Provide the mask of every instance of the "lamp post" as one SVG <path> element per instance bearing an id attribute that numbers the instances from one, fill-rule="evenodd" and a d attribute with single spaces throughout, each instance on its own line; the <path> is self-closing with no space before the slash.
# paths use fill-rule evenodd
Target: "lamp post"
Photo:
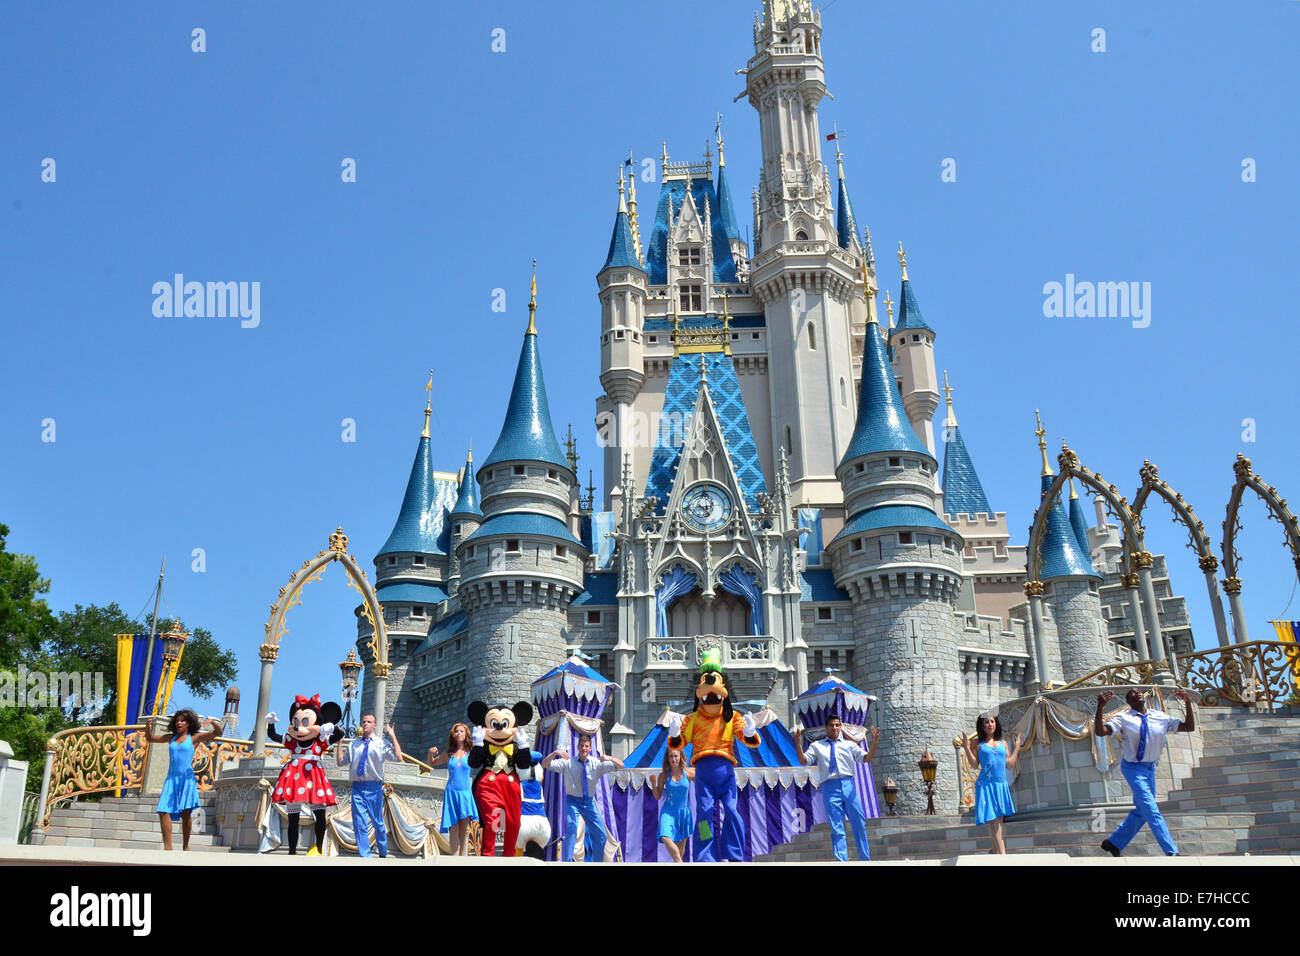
<path id="1" fill-rule="evenodd" d="M 898 785 L 890 775 L 883 786 L 882 790 L 887 808 L 887 816 L 897 816 L 895 806 L 899 789 Z"/>
<path id="2" fill-rule="evenodd" d="M 918 763 L 925 785 L 925 790 L 927 798 L 927 808 L 924 815 L 936 815 L 934 803 L 934 786 L 938 762 L 932 755 L 927 747 L 921 759 Z"/>
<path id="3" fill-rule="evenodd" d="M 169 702 L 171 684 L 174 679 L 180 657 L 189 637 L 182 631 L 179 621 L 174 621 L 170 631 L 161 636 L 163 665 L 161 677 L 155 698 L 154 716 L 165 713 Z"/>
<path id="4" fill-rule="evenodd" d="M 356 725 L 353 705 L 358 695 L 358 678 L 363 666 L 358 659 L 354 648 L 350 648 L 347 659 L 338 665 L 342 674 L 342 698 L 344 702 L 344 710 L 341 720 L 344 733 L 349 736 L 355 735 Z"/>

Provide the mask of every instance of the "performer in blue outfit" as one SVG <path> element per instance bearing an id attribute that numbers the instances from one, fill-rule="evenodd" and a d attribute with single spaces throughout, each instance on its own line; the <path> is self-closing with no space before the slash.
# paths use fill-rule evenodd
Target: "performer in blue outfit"
<path id="1" fill-rule="evenodd" d="M 371 713 L 362 716 L 361 735 L 347 742 L 339 740 L 336 757 L 339 767 L 349 767 L 352 818 L 359 856 L 365 858 L 370 856 L 370 832 L 373 825 L 377 854 L 384 859 L 387 855 L 387 834 L 383 814 L 383 775 L 385 761 L 400 761 L 404 758 L 393 725 L 387 725 L 386 730 L 390 742 L 375 738 L 377 720 Z"/>
<path id="2" fill-rule="evenodd" d="M 219 721 L 210 718 L 205 721 L 212 729 L 197 734 L 201 721 L 193 710 L 186 709 L 176 712 L 170 719 L 166 734 L 156 735 L 145 729 L 144 734 L 149 743 L 169 743 L 169 767 L 157 807 L 164 847 L 168 851 L 172 850 L 172 822 L 179 819 L 182 823 L 183 851 L 188 851 L 191 833 L 191 812 L 200 806 L 197 781 L 193 766 L 195 744 L 203 743 L 220 735 L 222 727 Z"/>
<path id="3" fill-rule="evenodd" d="M 660 807 L 658 835 L 673 861 L 681 863 L 694 826 L 694 821 L 690 803 L 690 787 L 695 775 L 694 769 L 686 766 L 683 754 L 681 750 L 666 749 L 661 773 L 653 779 L 653 794 L 657 800 L 662 800 L 666 790 L 669 799 Z"/>
<path id="4" fill-rule="evenodd" d="M 479 818 L 472 790 L 472 774 L 468 764 L 468 757 L 472 742 L 472 732 L 466 723 L 455 723 L 450 730 L 447 753 L 441 754 L 436 746 L 429 748 L 427 762 L 434 767 L 446 762 L 448 769 L 448 779 L 443 799 L 443 811 L 440 832 L 447 833 L 452 855 L 467 856 L 469 824 Z"/>
<path id="5" fill-rule="evenodd" d="M 530 767 L 519 772 L 521 792 L 521 823 L 516 849 L 518 855 L 544 860 L 546 848 L 551 843 L 551 827 L 546 812 L 542 783 L 542 768 L 543 754 L 530 750 L 532 761 Z M 524 732 L 519 730 L 516 741 Z"/>
<path id="6" fill-rule="evenodd" d="M 869 861 L 870 857 L 865 828 L 865 814 L 854 779 L 854 762 L 869 763 L 874 757 L 879 743 L 880 729 L 871 726 L 872 742 L 869 750 L 864 750 L 857 744 L 842 738 L 842 721 L 832 713 L 825 725 L 826 738 L 814 742 L 805 753 L 802 730 L 797 730 L 794 739 L 802 763 L 814 765 L 820 781 L 818 787 L 832 833 L 832 850 L 837 861 L 846 862 L 848 858 L 844 822 L 847 817 L 853 832 L 859 860 Z"/>
<path id="7" fill-rule="evenodd" d="M 1125 697 L 1130 710 L 1103 721 L 1102 708 L 1115 696 L 1113 691 L 1106 691 L 1099 695 L 1094 721 L 1094 732 L 1099 737 L 1115 734 L 1120 738 L 1123 754 L 1121 771 L 1134 795 L 1134 808 L 1110 837 L 1101 844 L 1103 850 L 1118 858 L 1144 824 L 1148 825 L 1166 855 L 1178 855 L 1178 850 L 1156 802 L 1155 766 L 1162 753 L 1168 732 L 1192 732 L 1195 728 L 1193 707 L 1187 692 L 1177 687 L 1173 694 L 1185 705 L 1186 717 L 1181 719 L 1159 711 L 1148 711 L 1143 691 L 1131 689 Z"/>
<path id="8" fill-rule="evenodd" d="M 1014 750 L 1008 753 L 999 716 L 984 713 L 975 721 L 979 744 L 976 749 L 974 735 L 963 736 L 963 745 L 968 762 L 973 766 L 980 766 L 980 771 L 976 781 L 976 821 L 978 825 L 989 824 L 992 844 L 990 854 L 1006 854 L 1003 825 L 1003 818 L 1015 814 L 1015 808 L 1007 781 L 1006 770 L 1017 766 L 1021 739 L 1017 734 Z"/>
<path id="9" fill-rule="evenodd" d="M 601 862 L 608 836 L 604 821 L 596 801 L 596 785 L 601 777 L 623 767 L 622 761 L 608 755 L 591 760 L 592 738 L 584 734 L 579 737 L 577 757 L 570 758 L 567 751 L 556 750 L 543 761 L 542 766 L 547 772 L 553 768 L 564 776 L 566 791 L 565 814 L 565 830 L 563 839 L 562 862 L 572 862 L 579 818 L 585 821 L 588 839 L 595 851 L 586 855 L 586 862 Z"/>

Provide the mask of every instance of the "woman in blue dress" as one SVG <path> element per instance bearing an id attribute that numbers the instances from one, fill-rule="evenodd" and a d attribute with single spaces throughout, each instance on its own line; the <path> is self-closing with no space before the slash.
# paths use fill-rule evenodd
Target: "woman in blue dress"
<path id="1" fill-rule="evenodd" d="M 200 723 L 198 715 L 192 709 L 183 709 L 171 716 L 166 734 L 156 735 L 150 732 L 147 723 L 144 733 L 150 744 L 168 743 L 169 766 L 157 808 L 165 851 L 172 851 L 172 822 L 179 819 L 182 823 L 183 851 L 188 851 L 191 834 L 191 811 L 200 806 L 198 786 L 193 764 L 195 744 L 203 743 L 220 735 L 222 727 L 219 721 L 210 718 L 205 722 L 213 729 L 199 733 Z"/>
<path id="2" fill-rule="evenodd" d="M 661 800 L 667 791 L 667 799 L 660 808 L 659 827 L 659 837 L 674 862 L 681 863 L 693 826 L 690 796 L 690 785 L 695 773 L 694 769 L 686 766 L 680 750 L 667 749 L 665 755 L 661 773 L 653 778 L 653 792 L 656 799 Z"/>
<path id="3" fill-rule="evenodd" d="M 998 716 L 985 714 L 977 718 L 978 747 L 972 735 L 966 735 L 963 739 L 966 756 L 972 766 L 978 765 L 980 770 L 975 787 L 976 824 L 989 824 L 992 843 L 991 854 L 1006 854 L 1002 818 L 1016 814 L 1005 771 L 1017 765 L 1021 739 L 1017 734 L 1014 748 L 1009 754 L 1003 736 L 1003 729 Z"/>
<path id="4" fill-rule="evenodd" d="M 479 818 L 473 796 L 471 773 L 468 763 L 468 757 L 471 746 L 471 731 L 465 723 L 455 723 L 449 735 L 448 752 L 440 755 L 437 747 L 430 747 L 428 753 L 428 763 L 434 767 L 446 762 L 448 769 L 448 779 L 443 799 L 443 814 L 439 832 L 447 833 L 452 855 L 467 856 L 469 824 Z"/>

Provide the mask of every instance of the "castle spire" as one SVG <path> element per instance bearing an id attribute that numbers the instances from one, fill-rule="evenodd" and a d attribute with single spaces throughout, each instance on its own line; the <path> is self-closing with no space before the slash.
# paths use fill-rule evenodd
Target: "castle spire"
<path id="1" fill-rule="evenodd" d="M 600 271 L 616 267 L 642 269 L 637 241 L 631 226 L 628 206 L 625 197 L 625 185 L 621 165 L 618 180 L 619 202 L 606 260 Z"/>
<path id="2" fill-rule="evenodd" d="M 946 413 L 945 426 L 949 428 L 956 428 L 958 424 L 955 414 L 951 394 L 955 390 L 949 385 L 948 374 L 946 368 L 943 373 L 944 379 L 944 385 L 942 389 L 945 397 L 946 409 Z"/>
<path id="3" fill-rule="evenodd" d="M 963 514 L 993 514 L 961 434 L 950 395 L 954 390 L 948 383 L 948 377 L 945 369 L 943 390 L 947 407 L 944 437 L 944 460 L 942 480 L 942 487 L 945 512 L 950 515 Z"/>
<path id="4" fill-rule="evenodd" d="M 1045 477 L 1052 476 L 1055 474 L 1051 467 L 1047 454 L 1045 436 L 1046 433 L 1041 421 L 1039 410 L 1035 409 L 1036 423 L 1036 429 L 1034 433 L 1038 440 L 1042 462 L 1042 469 L 1041 476 Z"/>
<path id="5" fill-rule="evenodd" d="M 532 264 L 532 277 L 530 291 L 529 314 L 529 324 L 526 333 L 528 335 L 536 336 L 537 332 L 535 324 L 536 300 L 536 259 L 534 258 Z"/>
<path id="6" fill-rule="evenodd" d="M 457 499 L 450 513 L 451 516 L 466 515 L 482 516 L 479 500 L 478 488 L 473 467 L 472 448 L 468 448 L 463 474 L 459 486 Z"/>
<path id="7" fill-rule="evenodd" d="M 426 439 L 430 437 L 430 430 L 429 430 L 431 411 L 431 394 L 433 379 L 433 369 L 429 370 L 429 380 L 426 386 L 427 400 L 426 404 L 424 425 L 422 437 Z"/>
<path id="8" fill-rule="evenodd" d="M 847 250 L 852 249 L 857 243 L 857 226 L 848 194 L 839 141 L 840 131 L 836 128 L 833 133 L 836 149 L 835 155 L 837 163 L 838 179 L 838 192 L 836 225 L 838 245 Z"/>
<path id="9" fill-rule="evenodd" d="M 425 429 L 420 438 L 397 519 L 389 536 L 376 558 L 399 552 L 427 554 L 445 554 L 438 544 L 434 518 L 437 506 L 431 446 L 427 425 L 429 413 L 427 409 Z"/>

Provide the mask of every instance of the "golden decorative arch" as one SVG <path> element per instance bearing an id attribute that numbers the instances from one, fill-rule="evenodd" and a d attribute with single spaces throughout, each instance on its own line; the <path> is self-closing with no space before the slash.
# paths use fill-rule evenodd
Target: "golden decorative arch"
<path id="1" fill-rule="evenodd" d="M 1252 489 L 1264 502 L 1270 516 L 1283 526 L 1285 545 L 1289 548 L 1298 577 L 1300 577 L 1300 525 L 1288 506 L 1286 499 L 1279 496 L 1275 487 L 1267 484 L 1253 472 L 1251 461 L 1239 452 L 1233 466 L 1236 479 L 1227 504 L 1222 548 L 1225 576 L 1225 588 L 1230 594 L 1239 592 L 1241 585 L 1238 572 L 1239 556 L 1236 550 L 1235 539 L 1240 526 L 1239 510 L 1246 488 Z"/>
<path id="2" fill-rule="evenodd" d="M 278 656 L 281 640 L 288 630 L 285 619 L 289 610 L 301 603 L 303 586 L 311 581 L 319 580 L 330 563 L 339 562 L 347 573 L 347 585 L 362 595 L 362 612 L 371 625 L 372 633 L 369 645 L 373 661 L 372 674 L 376 679 L 375 710 L 382 713 L 386 679 L 391 669 L 388 659 L 388 644 L 382 606 L 364 571 L 348 551 L 348 539 L 339 526 L 329 538 L 329 546 L 307 561 L 291 576 L 289 582 L 281 588 L 265 625 L 265 639 L 259 650 L 262 666 L 254 742 L 254 754 L 260 756 L 264 753 L 266 724 L 262 718 L 269 708 L 270 670 Z"/>

